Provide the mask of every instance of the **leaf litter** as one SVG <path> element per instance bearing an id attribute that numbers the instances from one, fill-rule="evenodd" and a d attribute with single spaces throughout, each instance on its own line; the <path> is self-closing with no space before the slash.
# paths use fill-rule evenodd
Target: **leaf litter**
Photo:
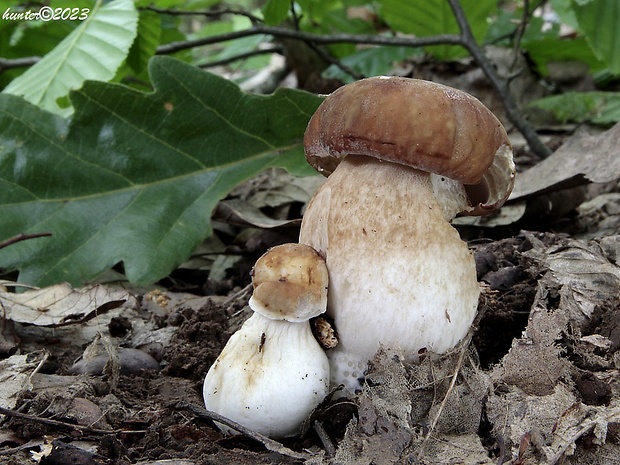
<path id="1" fill-rule="evenodd" d="M 184 463 L 243 463 L 376 464 L 391 463 L 449 464 L 615 464 L 620 456 L 620 267 L 620 230 L 613 226 L 620 209 L 611 192 L 589 198 L 571 214 L 570 226 L 560 222 L 552 233 L 517 228 L 508 238 L 472 242 L 482 291 L 477 325 L 463 345 L 443 357 L 423 356 L 419 365 L 405 365 L 397 351 L 382 348 L 370 365 L 362 391 L 351 398 L 332 396 L 310 418 L 302 436 L 284 441 L 280 448 L 248 434 L 223 436 L 202 409 L 201 386 L 205 374 L 232 333 L 246 320 L 249 276 L 228 278 L 225 295 L 196 296 L 162 288 L 144 289 L 105 284 L 75 289 L 66 285 L 0 294 L 6 351 L 0 364 L 2 422 L 0 429 L 0 454 L 7 464 L 44 463 L 89 463 Z M 156 365 L 123 371 L 123 351 L 138 350 L 155 360 Z M 79 361 L 98 359 L 97 375 L 71 368 Z M 610 228 L 599 228 L 605 220 Z M 516 222 L 514 229 L 528 224 Z"/>

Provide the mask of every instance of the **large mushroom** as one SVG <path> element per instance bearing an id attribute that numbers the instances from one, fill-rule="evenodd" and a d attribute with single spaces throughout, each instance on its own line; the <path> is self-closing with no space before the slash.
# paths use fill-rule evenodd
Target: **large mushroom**
<path id="1" fill-rule="evenodd" d="M 381 346 L 401 350 L 407 360 L 416 361 L 421 352 L 444 353 L 455 346 L 466 334 L 476 314 L 479 292 L 473 255 L 449 222 L 458 214 L 481 215 L 500 207 L 508 197 L 514 183 L 515 170 L 510 142 L 501 123 L 481 102 L 465 92 L 427 81 L 396 77 L 380 77 L 361 80 L 342 87 L 326 98 L 310 120 L 303 140 L 308 162 L 328 178 L 315 194 L 308 206 L 301 225 L 300 242 L 310 245 L 325 256 L 329 275 L 328 314 L 333 317 L 340 344 L 329 353 L 332 382 L 356 389 L 369 361 Z"/>
<path id="2" fill-rule="evenodd" d="M 284 244 L 270 249 L 255 263 L 252 279 L 254 290 L 248 304 L 255 312 L 229 340 L 221 353 L 206 375 L 203 387 L 203 394 L 206 408 L 262 434 L 276 438 L 291 436 L 297 434 L 303 421 L 326 396 L 329 384 L 329 364 L 326 355 L 314 337 L 308 320 L 326 311 L 328 275 L 324 260 L 310 246 L 298 244 Z"/>

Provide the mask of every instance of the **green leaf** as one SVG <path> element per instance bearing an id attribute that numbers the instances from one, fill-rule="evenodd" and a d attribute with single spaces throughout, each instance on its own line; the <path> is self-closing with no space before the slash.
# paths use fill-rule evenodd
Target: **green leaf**
<path id="1" fill-rule="evenodd" d="M 66 96 L 70 90 L 79 88 L 86 79 L 106 81 L 114 77 L 116 71 L 126 57 L 137 31 L 138 14 L 131 0 L 115 0 L 102 7 L 89 12 L 87 19 L 41 60 L 9 84 L 3 92 L 24 97 L 28 101 L 48 110 L 64 115 L 69 115 L 72 109 L 62 109 L 57 103 L 57 99 Z"/>
<path id="2" fill-rule="evenodd" d="M 146 10 L 142 10 L 139 15 L 139 19 L 136 38 L 131 46 L 127 58 L 127 62 L 136 73 L 138 73 L 145 69 L 151 57 L 154 56 L 160 41 L 161 27 L 160 15 L 152 11 Z"/>
<path id="3" fill-rule="evenodd" d="M 620 2 L 616 0 L 590 0 L 588 1 L 578 1 L 574 2 L 573 7 L 576 15 L 580 30 L 582 31 L 597 57 L 607 63 L 612 73 L 620 74 Z"/>
<path id="4" fill-rule="evenodd" d="M 573 29 L 578 29 L 578 22 L 575 13 L 574 9 L 572 7 L 572 0 L 550 0 L 553 12 L 559 18 L 559 22 L 568 26 Z"/>
<path id="5" fill-rule="evenodd" d="M 514 47 L 514 41 L 517 30 L 522 22 L 523 14 L 523 8 L 518 8 L 514 10 L 500 10 L 490 24 L 484 42 L 506 47 Z M 542 40 L 550 38 L 558 41 L 558 37 L 560 29 L 560 24 L 546 21 L 543 17 L 533 16 L 529 18 L 528 23 L 523 35 L 520 38 L 520 44 L 522 48 L 527 42 Z"/>
<path id="6" fill-rule="evenodd" d="M 91 280 L 103 271 L 122 261 L 128 280 L 143 283 L 153 282 L 165 276 L 188 257 L 196 245 L 211 234 L 211 213 L 218 201 L 237 185 L 269 167 L 282 167 L 297 175 L 315 173 L 305 161 L 302 145 L 303 134 L 308 121 L 322 99 L 315 95 L 291 89 L 281 89 L 269 96 L 246 94 L 230 81 L 168 57 L 154 57 L 148 65 L 156 91 L 147 95 L 118 84 L 89 81 L 79 90 L 70 94 L 76 113 L 68 120 L 35 107 L 12 95 L 0 93 L 0 242 L 21 233 L 52 232 L 52 237 L 24 241 L 0 250 L 0 267 L 20 270 L 20 281 L 40 285 L 66 281 L 77 284 Z"/>
<path id="7" fill-rule="evenodd" d="M 287 18 L 289 12 L 291 7 L 291 0 L 268 0 L 265 4 L 262 9 L 263 17 L 266 24 L 271 25 L 278 25 Z"/>
<path id="8" fill-rule="evenodd" d="M 523 44 L 523 48 L 527 50 L 529 58 L 536 64 L 537 71 L 546 76 L 548 73 L 547 64 L 551 62 L 574 61 L 579 61 L 587 64 L 591 72 L 599 72 L 607 66 L 593 54 L 592 50 L 582 37 L 569 39 L 547 38 L 540 40 L 529 41 Z"/>
<path id="9" fill-rule="evenodd" d="M 379 0 L 380 12 L 383 19 L 389 24 L 391 28 L 397 31 L 422 37 L 443 34 L 458 34 L 460 31 L 448 2 L 444 0 Z M 461 0 L 461 4 L 475 38 L 480 42 L 485 36 L 489 24 L 488 17 L 497 10 L 497 0 Z M 465 56 L 466 52 L 461 47 L 447 46 L 441 46 L 427 47 L 428 51 L 440 59 L 450 59 Z"/>
<path id="10" fill-rule="evenodd" d="M 365 77 L 375 76 L 389 74 L 393 69 L 395 63 L 398 63 L 419 53 L 419 50 L 406 47 L 397 47 L 382 46 L 378 47 L 365 48 L 340 60 L 346 67 Z M 350 74 L 346 73 L 339 67 L 335 65 L 331 65 L 323 73 L 325 77 L 338 79 L 345 83 L 352 82 L 354 79 Z"/>
<path id="11" fill-rule="evenodd" d="M 580 123 L 588 121 L 595 124 L 608 125 L 620 121 L 620 93 L 616 92 L 568 92 L 563 94 L 542 98 L 531 103 L 532 106 L 549 111 L 553 114 L 556 119 L 563 123 L 570 121 Z"/>

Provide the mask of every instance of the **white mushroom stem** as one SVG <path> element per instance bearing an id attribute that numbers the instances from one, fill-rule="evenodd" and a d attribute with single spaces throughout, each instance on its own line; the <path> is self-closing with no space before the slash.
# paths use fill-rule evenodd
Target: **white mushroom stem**
<path id="1" fill-rule="evenodd" d="M 328 314 L 332 315 L 340 344 L 329 354 L 333 384 L 343 383 L 353 390 L 358 386 L 357 378 L 362 377 L 367 364 L 381 345 L 402 351 L 408 360 L 415 361 L 422 350 L 443 353 L 456 345 L 466 334 L 475 316 L 479 292 L 473 255 L 448 221 L 455 212 L 465 210 L 467 201 L 460 183 L 451 182 L 448 188 L 440 188 L 441 177 L 432 182 L 430 174 L 412 168 L 367 157 L 349 155 L 338 166 L 318 191 L 305 212 L 301 228 L 300 242 L 310 245 L 325 256 L 330 277 L 328 296 Z M 444 199 L 440 203 L 434 193 L 433 183 Z"/>
<path id="2" fill-rule="evenodd" d="M 329 364 L 326 356 L 313 336 L 308 321 L 294 323 L 282 320 L 272 320 L 255 312 L 229 340 L 222 352 L 206 376 L 203 391 L 206 408 L 222 415 L 253 430 L 274 438 L 292 436 L 299 433 L 300 425 L 324 398 L 328 392 Z M 226 431 L 227 427 L 219 426 Z"/>

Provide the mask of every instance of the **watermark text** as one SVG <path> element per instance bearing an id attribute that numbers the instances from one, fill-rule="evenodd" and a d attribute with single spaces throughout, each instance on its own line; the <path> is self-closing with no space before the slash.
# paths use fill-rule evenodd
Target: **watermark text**
<path id="1" fill-rule="evenodd" d="M 6 9 L 2 15 L 2 20 L 9 21 L 30 21 L 34 20 L 51 21 L 58 21 L 77 20 L 82 21 L 88 18 L 91 11 L 89 8 L 52 8 L 48 6 L 43 6 L 37 11 L 30 10 L 20 11 L 12 11 L 10 7 Z"/>

